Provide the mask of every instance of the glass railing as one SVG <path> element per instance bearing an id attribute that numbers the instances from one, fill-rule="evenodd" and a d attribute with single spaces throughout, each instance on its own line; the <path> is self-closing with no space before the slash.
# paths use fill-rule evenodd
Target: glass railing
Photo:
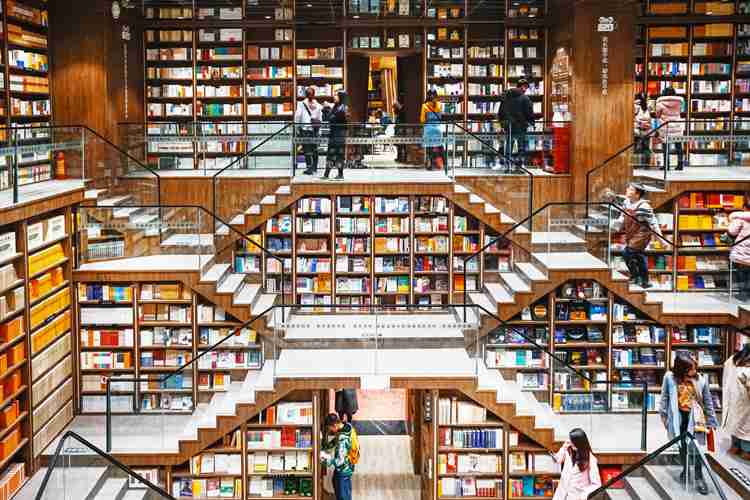
<path id="1" fill-rule="evenodd" d="M 620 498 L 702 498 L 727 500 L 727 494 L 724 489 L 724 485 L 708 464 L 705 453 L 702 449 L 704 444 L 699 443 L 695 436 L 687 432 L 674 438 L 619 474 L 609 480 L 586 497 L 591 500 L 604 500 L 614 498 L 616 490 L 624 490 Z"/>
<path id="2" fill-rule="evenodd" d="M 629 182 L 637 181 L 643 184 L 650 190 L 662 190 L 670 179 L 712 180 L 718 178 L 731 178 L 732 174 L 721 171 L 725 167 L 750 167 L 750 118 L 717 118 L 713 119 L 695 119 L 663 123 L 643 136 L 638 138 L 587 173 L 587 183 L 586 200 L 590 202 L 602 201 L 615 193 L 622 193 Z"/>
<path id="3" fill-rule="evenodd" d="M 192 206 L 123 206 L 79 207 L 77 246 L 79 270 L 94 270 L 111 265 L 111 259 L 127 259 L 131 269 L 168 269 L 176 271 L 191 271 L 216 275 L 213 279 L 218 287 L 224 279 L 241 280 L 234 288 L 238 297 L 245 286 L 257 286 L 269 293 L 281 293 L 281 303 L 290 289 L 291 275 L 288 259 L 283 259 L 266 249 L 258 239 L 247 236 L 202 207 Z M 261 261 L 266 265 L 267 277 L 263 281 Z M 275 278 L 271 278 L 271 269 L 276 270 Z"/>
<path id="4" fill-rule="evenodd" d="M 41 484 L 35 492 L 34 500 L 79 500 L 85 498 L 129 498 L 134 497 L 165 500 L 174 500 L 164 486 L 166 477 L 147 477 L 119 461 L 76 433 L 69 431 L 58 438 L 54 455 L 48 461 Z"/>
<path id="5" fill-rule="evenodd" d="M 97 191 L 101 201 L 116 198 L 122 203 L 159 204 L 159 177 L 99 134 L 87 127 L 69 126 L 0 128 L 0 196 L 7 197 L 3 203 L 22 203 L 47 196 L 52 193 L 83 188 Z"/>

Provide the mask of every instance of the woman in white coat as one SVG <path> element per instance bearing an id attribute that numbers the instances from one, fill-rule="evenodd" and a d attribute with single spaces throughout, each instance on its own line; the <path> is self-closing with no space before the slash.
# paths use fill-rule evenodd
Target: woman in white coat
<path id="1" fill-rule="evenodd" d="M 728 359 L 724 365 L 722 385 L 722 398 L 724 402 L 723 421 L 723 431 L 731 435 L 732 443 L 729 453 L 736 455 L 745 460 L 750 461 L 750 344 L 746 344 L 743 348 Z"/>
<path id="2" fill-rule="evenodd" d="M 586 500 L 591 493 L 601 487 L 601 479 L 597 460 L 592 451 L 587 435 L 582 429 L 576 428 L 570 432 L 569 439 L 554 456 L 557 463 L 562 465 L 560 481 L 552 500 Z"/>

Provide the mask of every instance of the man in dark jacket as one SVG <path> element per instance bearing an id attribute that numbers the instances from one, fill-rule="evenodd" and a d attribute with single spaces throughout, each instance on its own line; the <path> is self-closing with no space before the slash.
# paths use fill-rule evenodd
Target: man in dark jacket
<path id="1" fill-rule="evenodd" d="M 509 140 L 506 140 L 506 157 L 513 157 L 514 142 L 518 153 L 515 157 L 523 163 L 526 161 L 527 143 L 527 128 L 535 122 L 532 102 L 526 94 L 529 87 L 528 81 L 522 78 L 518 82 L 517 87 L 509 89 L 505 92 L 499 114 L 499 120 L 506 126 L 506 131 L 509 135 Z"/>

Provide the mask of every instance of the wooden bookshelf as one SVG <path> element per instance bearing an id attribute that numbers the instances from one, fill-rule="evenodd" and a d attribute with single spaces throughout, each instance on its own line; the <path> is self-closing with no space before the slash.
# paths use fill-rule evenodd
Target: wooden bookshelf
<path id="1" fill-rule="evenodd" d="M 29 145 L 40 139 L 50 138 L 50 127 L 52 123 L 51 93 L 49 84 L 50 66 L 48 42 L 49 38 L 49 18 L 45 3 L 32 0 L 4 0 L 1 6 L 0 19 L 4 33 L 0 66 L 0 124 L 11 129 L 15 139 L 14 144 Z M 15 161 L 18 168 L 18 186 L 49 180 L 55 178 L 50 151 L 27 151 L 13 160 L 11 156 L 3 157 L 0 166 L 0 189 L 10 188 L 14 181 L 11 177 L 9 161 Z M 0 134 L 0 144 L 11 140 L 7 135 L 10 130 L 3 130 Z"/>
<path id="2" fill-rule="evenodd" d="M 194 457 L 185 465 L 167 469 L 165 475 L 171 482 L 169 487 L 175 497 L 183 497 L 182 492 L 200 492 L 201 497 L 218 496 L 220 489 L 222 498 L 297 498 L 317 497 L 320 488 L 318 456 L 321 445 L 319 429 L 319 395 L 308 391 L 302 391 L 282 401 L 262 410 L 258 416 L 229 433 L 212 447 Z"/>

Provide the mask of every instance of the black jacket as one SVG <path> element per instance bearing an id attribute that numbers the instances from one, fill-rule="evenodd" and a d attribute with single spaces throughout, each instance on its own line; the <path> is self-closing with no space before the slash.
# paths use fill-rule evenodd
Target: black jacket
<path id="1" fill-rule="evenodd" d="M 354 414 L 357 412 L 358 408 L 357 393 L 355 389 L 344 389 L 336 391 L 335 398 L 335 409 L 337 413 Z"/>
<path id="2" fill-rule="evenodd" d="M 525 129 L 535 122 L 532 102 L 529 97 L 517 88 L 511 88 L 506 91 L 503 96 L 503 103 L 499 115 L 500 121 L 510 121 L 513 127 L 519 127 Z"/>
<path id="3" fill-rule="evenodd" d="M 343 144 L 343 140 L 347 135 L 347 123 L 348 107 L 344 104 L 336 104 L 330 111 L 327 117 L 329 124 L 330 131 L 329 134 L 329 143 L 339 144 Z"/>

